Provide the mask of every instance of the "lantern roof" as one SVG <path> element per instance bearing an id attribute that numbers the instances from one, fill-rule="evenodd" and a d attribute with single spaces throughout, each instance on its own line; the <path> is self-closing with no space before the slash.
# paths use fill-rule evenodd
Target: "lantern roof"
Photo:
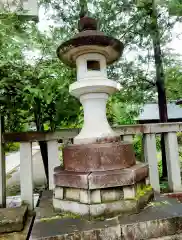
<path id="1" fill-rule="evenodd" d="M 61 61 L 62 61 L 66 64 L 72 67 L 76 67 L 76 58 L 80 55 L 88 53 L 99 53 L 105 56 L 106 57 L 106 61 L 108 65 L 111 64 L 119 59 L 122 54 L 124 47 L 123 43 L 120 41 L 110 36 L 105 35 L 104 33 L 98 30 L 97 29 L 97 21 L 93 18 L 86 16 L 82 16 L 84 17 L 81 17 L 78 23 L 78 27 L 79 33 L 77 34 L 71 39 L 63 43 L 59 46 L 57 50 L 57 54 Z"/>

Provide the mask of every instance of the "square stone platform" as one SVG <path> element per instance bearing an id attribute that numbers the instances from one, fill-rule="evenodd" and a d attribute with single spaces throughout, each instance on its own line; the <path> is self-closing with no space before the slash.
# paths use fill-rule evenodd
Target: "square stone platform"
<path id="1" fill-rule="evenodd" d="M 50 240 L 54 239 L 65 240 L 127 240 L 143 240 L 147 239 L 174 240 L 182 239 L 182 204 L 175 200 L 164 196 L 159 196 L 143 210 L 139 214 L 135 214 L 125 217 L 121 216 L 102 221 L 88 221 L 78 216 L 73 216 L 68 214 L 56 213 L 53 208 L 52 201 L 52 192 L 48 191 L 43 194 L 39 206 L 36 210 L 36 217 L 30 239 L 33 240 Z"/>

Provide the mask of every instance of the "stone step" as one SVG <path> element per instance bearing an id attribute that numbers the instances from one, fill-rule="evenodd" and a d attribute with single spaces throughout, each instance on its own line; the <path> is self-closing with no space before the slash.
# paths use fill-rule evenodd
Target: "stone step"
<path id="1" fill-rule="evenodd" d="M 53 211 L 51 195 L 50 193 L 48 199 L 44 196 L 40 202 L 40 206 L 37 210 L 37 216 L 35 220 L 31 236 L 32 240 L 42 239 L 50 240 L 54 238 L 61 240 L 88 240 L 86 239 L 95 240 L 134 240 L 156 239 L 156 238 L 165 240 L 172 239 L 182 239 L 182 218 L 182 204 L 173 199 L 161 196 L 154 202 L 138 214 L 132 215 L 126 217 L 122 216 L 102 221 L 101 220 L 89 221 L 85 220 L 79 216 L 72 216 L 69 214 L 57 214 Z"/>
<path id="2" fill-rule="evenodd" d="M 178 224 L 174 224 L 176 218 L 172 218 L 167 220 L 165 219 L 157 220 L 156 224 L 152 221 L 147 223 L 148 227 L 146 229 L 146 222 L 137 223 L 137 226 L 133 225 L 121 225 L 115 220 L 110 221 L 106 222 L 91 223 L 87 223 L 81 220 L 76 219 L 72 220 L 68 219 L 57 219 L 44 221 L 36 223 L 32 235 L 32 240 L 39 239 L 43 240 L 44 239 L 48 240 L 53 238 L 61 240 L 85 240 L 89 239 L 98 240 L 129 240 L 136 239 L 134 240 L 157 239 L 165 240 L 172 239 L 182 239 L 182 235 L 168 236 L 174 234 L 179 231 L 182 232 L 182 230 Z M 179 219 L 180 224 L 182 224 L 182 218 Z M 168 237 L 163 238 L 167 235 Z"/>
<path id="3" fill-rule="evenodd" d="M 162 237 L 158 238 L 153 238 L 149 240 L 182 240 L 182 234 L 174 234 L 176 235 Z"/>
<path id="4" fill-rule="evenodd" d="M 6 208 L 0 209 L 0 234 L 7 233 L 15 232 L 19 232 L 23 230 L 25 221 L 26 221 L 27 217 L 28 210 L 27 206 L 20 206 L 22 207 L 10 208 Z"/>

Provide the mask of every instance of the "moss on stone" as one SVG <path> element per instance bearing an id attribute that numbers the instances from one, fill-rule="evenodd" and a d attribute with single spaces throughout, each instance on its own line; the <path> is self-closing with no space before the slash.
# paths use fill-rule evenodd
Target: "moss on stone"
<path id="1" fill-rule="evenodd" d="M 78 214 L 76 214 L 69 212 L 61 212 L 59 213 L 55 216 L 48 218 L 50 217 L 46 218 L 41 218 L 41 220 L 39 221 L 46 222 L 57 219 L 62 219 L 66 218 L 79 219 L 83 218 L 84 217 Z"/>
<path id="2" fill-rule="evenodd" d="M 136 195 L 135 199 L 137 200 L 141 198 L 143 196 L 149 192 L 153 191 L 152 190 L 152 189 L 151 185 L 145 185 L 143 186 L 138 186 L 137 189 Z"/>

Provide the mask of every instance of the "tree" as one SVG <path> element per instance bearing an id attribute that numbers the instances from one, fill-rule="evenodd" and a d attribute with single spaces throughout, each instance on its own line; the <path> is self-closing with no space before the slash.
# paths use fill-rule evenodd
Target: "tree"
<path id="1" fill-rule="evenodd" d="M 177 100 L 182 98 L 182 73 L 181 66 L 179 65 L 174 67 L 169 68 L 166 72 L 166 82 L 167 92 L 167 96 L 169 100 Z"/>
<path id="2" fill-rule="evenodd" d="M 8 19 L 1 19 L 2 39 L 1 46 L 3 50 L 1 53 L 1 60 L 2 58 L 0 69 L 1 76 L 0 83 L 0 90 L 1 114 L 5 116 L 7 130 L 12 131 L 20 131 L 24 129 L 22 123 L 27 123 L 29 120 L 35 122 L 38 131 L 44 131 L 44 125 L 47 124 L 50 130 L 53 131 L 57 128 L 60 128 L 61 122 L 67 122 L 67 124 L 75 120 L 79 107 L 79 103 L 69 95 L 68 87 L 75 77 L 75 72 L 67 68 L 59 62 L 55 53 L 56 49 L 54 40 L 54 36 L 49 37 L 39 31 L 34 23 L 27 23 L 21 22 L 15 14 L 8 14 Z M 39 57 L 35 60 L 33 64 L 27 63 L 22 50 L 39 50 Z M 46 142 L 39 142 L 40 146 L 46 174 L 48 178 L 48 167 L 47 146 Z M 27 38 L 28 34 L 32 37 Z M 53 52 L 51 49 L 55 47 Z"/>
<path id="3" fill-rule="evenodd" d="M 77 24 L 81 7 L 79 1 L 74 1 L 42 0 L 41 5 L 48 9 L 53 8 L 49 16 L 56 24 L 49 27 L 48 32 L 41 32 L 34 23 L 19 21 L 16 15 L 10 15 L 11 19 L 1 21 L 0 28 L 2 28 L 2 48 L 4 52 L 0 52 L 3 57 L 2 73 L 4 68 L 7 76 L 3 76 L 0 82 L 0 89 L 1 93 L 0 98 L 2 102 L 2 110 L 6 116 L 11 115 L 11 117 L 6 117 L 7 120 L 13 118 L 12 112 L 17 114 L 20 122 L 31 121 L 35 121 L 38 131 L 45 131 L 45 124 L 48 124 L 48 129 L 52 131 L 63 126 L 67 126 L 75 124 L 81 124 L 82 120 L 82 112 L 78 101 L 70 96 L 68 91 L 68 87 L 71 82 L 75 80 L 75 70 L 69 69 L 58 60 L 56 54 L 56 49 L 59 44 L 73 36 L 77 31 Z M 156 98 L 156 89 L 155 64 L 153 51 L 154 41 L 154 25 L 150 12 L 151 8 L 148 8 L 146 4 L 139 6 L 134 5 L 132 1 L 127 0 L 123 1 L 113 0 L 88 0 L 88 8 L 92 10 L 89 14 L 99 19 L 99 26 L 102 31 L 123 41 L 125 45 L 125 51 L 121 60 L 108 68 L 108 75 L 112 78 L 118 79 L 123 88 L 111 98 L 108 107 L 111 122 L 119 121 L 111 113 L 117 104 L 117 112 L 118 108 L 123 109 L 124 103 L 131 104 L 136 103 L 139 105 Z M 164 50 L 166 42 L 170 41 L 170 31 L 178 18 L 171 19 L 166 13 L 167 5 L 160 7 L 157 14 L 158 22 L 158 28 L 160 35 L 160 44 Z M 38 52 L 38 57 L 29 62 L 25 61 L 24 50 L 31 52 Z M 171 57 L 167 51 L 163 51 L 162 56 L 164 63 L 164 68 L 166 69 Z M 126 54 L 131 51 L 140 51 L 135 57 L 128 59 Z M 47 150 L 41 152 L 46 153 L 43 157 L 46 169 L 47 155 Z M 129 122 L 134 115 L 129 114 L 128 118 Z M 18 86 L 15 87 L 15 79 Z M 11 90 L 14 94 L 8 94 Z M 5 34 L 8 28 L 8 35 Z M 8 62 L 6 56 L 6 55 L 8 55 Z M 123 102 L 122 106 L 119 102 Z"/>

